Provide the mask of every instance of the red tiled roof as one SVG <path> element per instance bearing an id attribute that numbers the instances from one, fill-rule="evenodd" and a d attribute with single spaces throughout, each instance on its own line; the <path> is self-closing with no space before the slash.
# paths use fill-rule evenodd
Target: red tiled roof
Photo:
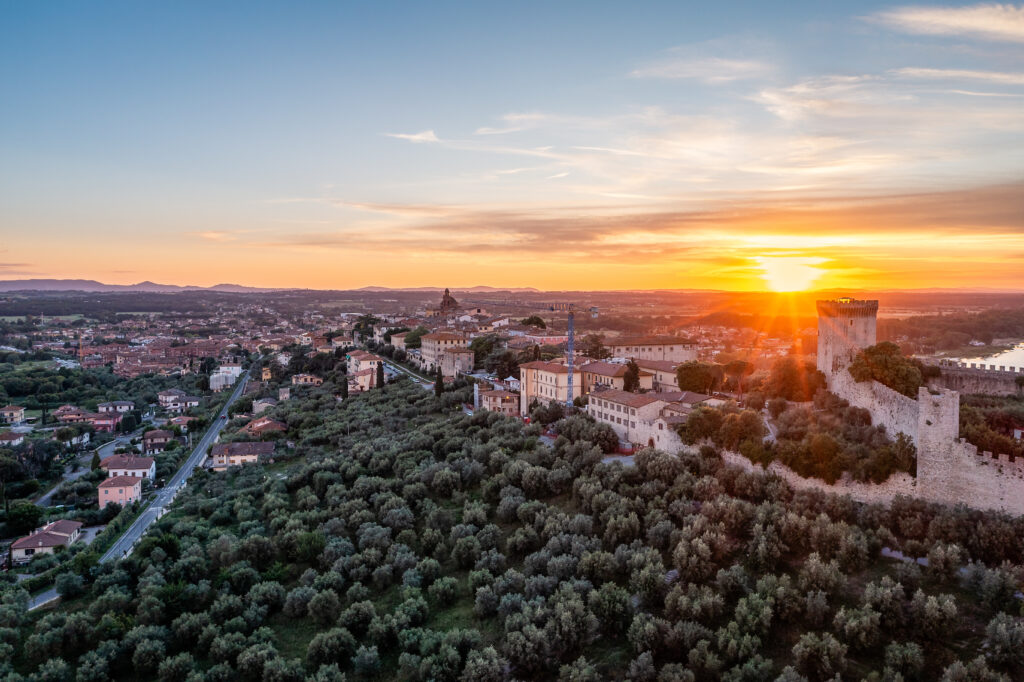
<path id="1" fill-rule="evenodd" d="M 106 479 L 98 485 L 98 488 L 109 488 L 134 487 L 141 484 L 143 478 L 122 475 L 118 475 Z"/>
<path id="2" fill-rule="evenodd" d="M 140 457 L 120 455 L 114 455 L 101 461 L 100 466 L 106 469 L 111 469 L 148 470 L 154 464 L 154 459 L 150 457 Z"/>
<path id="3" fill-rule="evenodd" d="M 616 389 L 605 389 L 591 394 L 591 399 L 601 399 L 634 408 L 638 408 L 646 406 L 656 402 L 663 402 L 664 398 L 659 398 L 657 394 L 641 394 L 633 393 Z"/>
<path id="4" fill-rule="evenodd" d="M 274 453 L 275 445 L 273 442 L 234 442 L 214 445 L 211 451 L 211 456 L 256 455 L 268 455 Z"/>
<path id="5" fill-rule="evenodd" d="M 646 337 L 622 337 L 610 339 L 604 343 L 608 346 L 631 346 L 644 345 L 648 346 L 655 345 L 691 345 L 697 343 L 690 339 L 675 337 L 668 337 L 648 336 Z"/>

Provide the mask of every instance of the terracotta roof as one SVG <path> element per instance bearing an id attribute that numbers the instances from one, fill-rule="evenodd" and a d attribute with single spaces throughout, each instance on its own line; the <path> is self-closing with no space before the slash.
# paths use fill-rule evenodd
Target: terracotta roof
<path id="1" fill-rule="evenodd" d="M 616 389 L 603 389 L 605 390 L 596 391 L 591 394 L 591 399 L 601 399 L 606 400 L 632 408 L 638 408 L 646 406 L 656 402 L 665 402 L 663 398 L 659 398 L 657 394 L 643 394 L 633 393 Z"/>
<path id="2" fill-rule="evenodd" d="M 665 360 L 654 360 L 636 359 L 635 362 L 641 368 L 674 373 L 676 369 L 681 363 Z"/>
<path id="3" fill-rule="evenodd" d="M 628 366 L 617 363 L 611 363 L 600 361 L 593 361 L 585 364 L 580 367 L 580 371 L 612 377 L 620 377 L 625 375 Z"/>
<path id="4" fill-rule="evenodd" d="M 140 477 L 127 476 L 123 475 L 118 475 L 106 479 L 98 485 L 98 488 L 109 488 L 132 487 L 140 485 L 143 479 Z"/>
<path id="5" fill-rule="evenodd" d="M 100 466 L 107 469 L 113 468 L 118 469 L 141 470 L 148 470 L 154 464 L 154 459 L 150 457 L 140 457 L 121 455 L 114 455 L 101 461 Z"/>
<path id="6" fill-rule="evenodd" d="M 82 522 L 66 519 L 62 519 L 55 521 L 44 527 L 44 530 L 51 531 L 59 534 L 70 535 L 83 526 Z"/>
<path id="7" fill-rule="evenodd" d="M 234 442 L 214 445 L 211 451 L 211 456 L 254 455 L 265 455 L 272 454 L 276 448 L 274 442 Z"/>
<path id="8" fill-rule="evenodd" d="M 16 440 L 24 438 L 24 434 L 12 432 L 8 432 L 0 433 L 0 441 L 8 441 L 12 442 Z"/>
<path id="9" fill-rule="evenodd" d="M 697 343 L 693 340 L 679 337 L 653 336 L 645 337 L 623 337 L 610 339 L 605 342 L 605 345 L 619 347 L 617 346 L 658 345 L 691 345 Z"/>
<path id="10" fill-rule="evenodd" d="M 562 374 L 568 374 L 568 369 L 567 365 L 552 362 L 542 361 L 532 361 L 520 365 L 520 369 L 533 369 Z M 574 373 L 579 371 L 579 367 L 574 367 Z"/>
<path id="11" fill-rule="evenodd" d="M 146 432 L 143 436 L 143 440 L 151 440 L 157 438 L 173 438 L 173 433 L 169 431 L 165 430 L 156 429 Z"/>
<path id="12" fill-rule="evenodd" d="M 502 398 L 519 398 L 518 394 L 505 390 L 491 390 L 487 391 L 484 391 L 479 394 L 483 397 Z"/>
<path id="13" fill-rule="evenodd" d="M 423 336 L 422 339 L 439 340 L 457 340 L 461 341 L 465 340 L 464 335 L 450 332 L 434 332 Z"/>

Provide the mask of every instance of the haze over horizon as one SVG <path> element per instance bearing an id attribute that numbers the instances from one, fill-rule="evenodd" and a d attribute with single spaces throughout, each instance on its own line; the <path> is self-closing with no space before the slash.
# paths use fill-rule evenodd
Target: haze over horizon
<path id="1" fill-rule="evenodd" d="M 1020 5 L 869 2 L 837 7 L 816 4 L 700 6 L 666 3 L 613 5 L 520 3 L 515 6 L 304 3 L 298 7 L 252 2 L 243 9 L 192 2 L 163 5 L 53 3 L 7 4 L 0 27 L 0 72 L 8 104 L 0 112 L 1 278 L 85 278 L 111 283 L 160 282 L 330 289 L 438 286 L 534 287 L 541 290 L 1010 288 L 1024 272 L 1024 10 Z"/>

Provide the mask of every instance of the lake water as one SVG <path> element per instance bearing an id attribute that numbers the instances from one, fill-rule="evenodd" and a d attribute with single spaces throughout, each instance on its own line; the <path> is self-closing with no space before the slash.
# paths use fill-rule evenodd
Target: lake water
<path id="1" fill-rule="evenodd" d="M 1014 347 L 1003 352 L 987 356 L 963 357 L 959 359 L 967 364 L 974 363 L 988 365 L 1020 368 L 1024 367 L 1024 342 Z"/>

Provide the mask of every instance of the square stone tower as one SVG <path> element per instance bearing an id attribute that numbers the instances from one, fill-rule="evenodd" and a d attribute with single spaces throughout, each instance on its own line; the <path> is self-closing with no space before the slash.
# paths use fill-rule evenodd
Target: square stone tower
<path id="1" fill-rule="evenodd" d="M 833 300 L 817 300 L 818 323 L 817 368 L 827 376 L 848 366 L 859 350 L 876 344 L 876 322 L 878 307 L 878 300 L 858 300 L 851 298 L 841 298 Z"/>

